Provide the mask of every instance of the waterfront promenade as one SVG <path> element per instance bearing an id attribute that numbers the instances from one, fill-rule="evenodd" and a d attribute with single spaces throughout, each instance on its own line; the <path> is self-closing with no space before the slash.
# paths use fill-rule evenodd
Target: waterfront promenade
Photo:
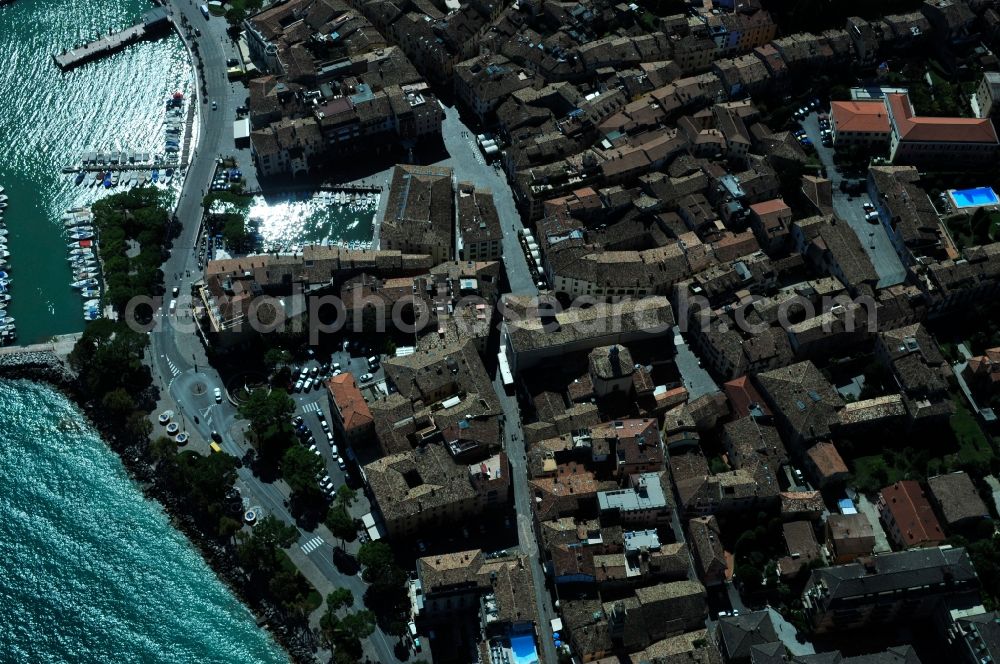
<path id="1" fill-rule="evenodd" d="M 170 255 L 162 267 L 167 293 L 177 286 L 183 297 L 174 312 L 169 311 L 170 298 L 166 298 L 157 316 L 159 323 L 150 335 L 149 357 L 152 370 L 163 396 L 162 406 L 177 409 L 187 416 L 187 431 L 196 439 L 207 440 L 213 430 L 221 434 L 223 450 L 240 458 L 248 448 L 242 436 L 243 427 L 235 407 L 225 399 L 221 405 L 215 403 L 210 390 L 195 389 L 196 386 L 223 386 L 221 377 L 209 364 L 197 334 L 176 329 L 175 324 L 191 322 L 191 310 L 185 304 L 192 285 L 201 278 L 196 251 L 202 216 L 202 200 L 210 186 L 219 155 L 236 153 L 232 129 L 237 107 L 244 103 L 246 91 L 242 85 L 233 85 L 227 78 L 226 58 L 240 57 L 226 32 L 225 20 L 216 16 L 206 21 L 191 0 L 168 0 L 165 6 L 193 59 L 200 59 L 202 67 L 196 67 L 195 103 L 198 115 L 197 141 L 175 209 L 175 215 L 181 227 Z M 341 574 L 333 564 L 327 547 L 318 548 L 306 554 L 293 544 L 290 555 L 309 580 L 322 592 L 342 586 L 354 590 L 356 608 L 362 608 L 364 585 L 359 578 Z M 238 485 L 248 501 L 288 524 L 298 527 L 285 506 L 288 494 L 283 482 L 263 483 L 244 466 L 238 470 Z M 392 648 L 396 640 L 378 629 L 363 642 L 365 655 L 371 660 L 387 664 L 398 661 Z M 307 542 L 322 533 L 300 530 L 300 542 Z M 200 26 L 201 36 L 183 29 L 184 17 L 188 26 Z"/>

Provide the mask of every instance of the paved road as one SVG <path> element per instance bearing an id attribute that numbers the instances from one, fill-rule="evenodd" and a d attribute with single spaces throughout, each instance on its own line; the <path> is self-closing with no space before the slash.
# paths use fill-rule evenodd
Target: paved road
<path id="1" fill-rule="evenodd" d="M 872 203 L 867 193 L 856 195 L 850 201 L 847 194 L 840 191 L 840 183 L 844 179 L 833 160 L 835 150 L 822 145 L 817 113 L 810 113 L 801 124 L 812 142 L 832 184 L 833 192 L 833 207 L 837 216 L 846 221 L 856 233 L 863 247 L 868 254 L 879 277 L 878 288 L 884 288 L 905 281 L 906 271 L 888 236 L 886 229 L 880 224 L 870 224 L 864 219 L 863 203 Z"/>
<path id="2" fill-rule="evenodd" d="M 232 137 L 231 122 L 246 93 L 231 86 L 226 77 L 226 59 L 237 54 L 225 32 L 226 24 L 221 18 L 205 19 L 191 0 L 172 0 L 168 5 L 175 17 L 185 16 L 190 25 L 200 28 L 202 37 L 184 35 L 187 45 L 197 42 L 199 55 L 204 65 L 206 92 L 205 100 L 198 98 L 200 118 L 197 149 L 187 172 L 175 211 L 182 227 L 171 254 L 163 266 L 167 291 L 177 287 L 183 296 L 175 311 L 170 310 L 171 297 L 167 296 L 158 315 L 159 324 L 150 334 L 150 355 L 154 374 L 181 412 L 188 430 L 205 440 L 214 429 L 221 434 L 223 451 L 241 458 L 247 449 L 242 435 L 244 423 L 238 421 L 235 407 L 225 399 L 221 404 L 214 403 L 213 388 L 222 385 L 220 377 L 210 366 L 194 331 L 190 311 L 184 305 L 192 283 L 201 277 L 195 254 L 202 213 L 201 202 L 214 174 L 217 156 L 231 153 Z M 360 608 L 366 584 L 358 577 L 342 575 L 332 563 L 329 533 L 322 526 L 315 532 L 300 531 L 299 550 L 327 581 L 327 588 L 348 587 L 354 592 L 356 605 Z M 267 512 L 294 526 L 294 519 L 284 506 L 289 493 L 283 482 L 268 484 L 261 482 L 245 467 L 238 471 L 238 485 L 247 504 L 260 506 Z M 381 630 L 377 629 L 364 643 L 366 656 L 383 664 L 397 661 L 389 639 Z M 329 468 L 330 458 L 325 435 L 316 436 Z M 317 586 L 314 570 L 307 564 L 303 571 Z M 302 559 L 293 549 L 293 559 Z M 210 102 L 215 100 L 217 108 L 213 110 Z M 317 536 L 324 541 L 315 546 Z M 311 425 L 319 421 L 313 416 Z"/>
<path id="3" fill-rule="evenodd" d="M 691 401 L 707 394 L 712 394 L 720 391 L 718 386 L 707 371 L 701 366 L 701 362 L 697 355 L 693 352 L 685 341 L 679 326 L 673 328 L 675 351 L 675 363 L 681 375 L 684 386 L 687 390 Z"/>
<path id="4" fill-rule="evenodd" d="M 504 412 L 504 444 L 510 462 L 514 489 L 517 532 L 520 550 L 529 560 L 538 614 L 538 635 L 542 650 L 540 654 L 543 662 L 553 664 L 558 661 L 550 623 L 555 614 L 550 595 L 545 584 L 545 575 L 541 566 L 541 554 L 535 537 L 532 498 L 528 484 L 528 471 L 525 459 L 525 446 L 520 415 L 516 398 L 507 395 L 498 371 L 494 386 Z"/>
<path id="5" fill-rule="evenodd" d="M 444 119 L 442 125 L 442 135 L 449 157 L 437 164 L 454 168 L 456 180 L 472 182 L 477 188 L 487 188 L 492 190 L 504 237 L 503 246 L 504 262 L 512 292 L 517 294 L 536 295 L 538 291 L 530 273 L 524 253 L 519 242 L 518 232 L 524 228 L 503 170 L 486 163 L 476 142 L 474 132 L 463 124 L 456 107 L 444 107 Z"/>
<path id="6" fill-rule="evenodd" d="M 880 520 L 878 511 L 875 505 L 863 494 L 858 493 L 850 497 L 852 497 L 859 512 L 864 514 L 871 524 L 873 529 L 875 540 L 875 553 L 884 553 L 892 550 L 887 536 Z"/>
<path id="7" fill-rule="evenodd" d="M 812 643 L 808 641 L 800 642 L 797 637 L 797 631 L 795 627 L 785 620 L 779 612 L 768 606 L 768 611 L 779 639 L 788 650 L 795 656 L 799 656 L 815 654 L 815 649 Z"/>

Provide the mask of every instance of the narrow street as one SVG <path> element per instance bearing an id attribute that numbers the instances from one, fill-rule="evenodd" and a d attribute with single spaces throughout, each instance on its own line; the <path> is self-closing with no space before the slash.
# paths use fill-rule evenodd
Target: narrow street
<path id="1" fill-rule="evenodd" d="M 529 271 L 526 258 L 519 242 L 519 233 L 523 225 L 503 170 L 487 164 L 476 142 L 475 133 L 463 123 L 456 107 L 444 107 L 444 119 L 442 125 L 442 137 L 449 157 L 435 164 L 452 167 L 455 171 L 455 177 L 458 182 L 471 182 L 478 188 L 487 188 L 492 191 L 503 234 L 503 258 L 512 293 L 523 295 L 537 295 L 538 289 Z"/>
<path id="2" fill-rule="evenodd" d="M 839 218 L 845 220 L 854 231 L 873 265 L 879 278 L 878 287 L 883 288 L 905 281 L 906 271 L 888 236 L 888 232 L 882 224 L 878 223 L 873 224 L 866 221 L 863 203 L 872 203 L 867 193 L 850 196 L 840 190 L 840 183 L 845 179 L 834 161 L 835 148 L 822 146 L 821 136 L 817 113 L 813 112 L 806 116 L 801 125 L 812 143 L 832 185 L 832 199 L 834 211 Z"/>
<path id="3" fill-rule="evenodd" d="M 547 664 L 554 664 L 558 661 L 550 622 L 556 615 L 545 582 L 545 575 L 541 565 L 541 553 L 535 535 L 531 493 L 528 484 L 528 472 L 525 459 L 525 445 L 518 406 L 516 398 L 506 394 L 499 372 L 493 385 L 503 407 L 505 424 L 503 432 L 505 449 L 510 461 L 515 500 L 516 521 L 520 552 L 530 561 L 536 604 L 538 612 L 538 639 L 540 643 L 542 661 Z"/>

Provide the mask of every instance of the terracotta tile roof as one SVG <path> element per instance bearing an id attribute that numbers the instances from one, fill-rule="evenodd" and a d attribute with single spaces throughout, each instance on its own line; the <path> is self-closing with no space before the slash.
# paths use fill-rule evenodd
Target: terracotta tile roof
<path id="1" fill-rule="evenodd" d="M 750 206 L 751 211 L 762 217 L 769 214 L 788 211 L 790 212 L 790 209 L 783 199 L 779 198 L 773 199 L 754 204 Z"/>
<path id="2" fill-rule="evenodd" d="M 763 399 L 749 380 L 747 375 L 738 378 L 725 383 L 723 387 L 726 395 L 729 400 L 736 418 L 741 418 L 750 415 L 752 411 L 758 411 L 766 417 L 772 414 Z"/>
<path id="3" fill-rule="evenodd" d="M 905 141 L 939 142 L 998 143 L 997 134 L 990 119 L 938 117 L 917 117 L 907 95 L 895 93 L 887 95 L 887 104 L 901 139 Z"/>
<path id="4" fill-rule="evenodd" d="M 919 483 L 914 480 L 904 480 L 882 489 L 880 493 L 880 508 L 890 513 L 899 530 L 904 546 L 918 546 L 925 543 L 939 542 L 944 540 L 943 532 L 930 504 Z"/>
<path id="5" fill-rule="evenodd" d="M 368 406 L 355 382 L 353 374 L 347 372 L 331 378 L 327 381 L 327 386 L 333 400 L 340 413 L 344 428 L 347 432 L 370 426 L 374 420 L 371 412 Z"/>
<path id="6" fill-rule="evenodd" d="M 815 466 L 817 470 L 824 479 L 830 478 L 840 475 L 845 475 L 849 472 L 847 467 L 836 448 L 832 443 L 824 442 L 819 442 L 808 450 L 806 454 Z"/>
<path id="7" fill-rule="evenodd" d="M 888 133 L 890 129 L 888 115 L 884 101 L 835 101 L 831 103 L 831 114 L 835 125 L 838 131 L 881 133 Z"/>

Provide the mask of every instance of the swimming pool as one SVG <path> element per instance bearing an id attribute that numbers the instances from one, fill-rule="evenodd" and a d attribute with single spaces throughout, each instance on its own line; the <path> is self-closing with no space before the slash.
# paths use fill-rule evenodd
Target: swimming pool
<path id="1" fill-rule="evenodd" d="M 517 664 L 538 664 L 539 660 L 537 654 L 533 637 L 529 634 L 523 634 L 510 637 L 511 648 L 515 656 L 515 660 Z"/>
<path id="2" fill-rule="evenodd" d="M 960 209 L 965 208 L 980 207 L 990 205 L 997 205 L 1000 201 L 996 193 L 991 187 L 979 187 L 977 188 L 958 190 L 949 190 L 948 194 L 952 201 L 955 208 Z"/>

